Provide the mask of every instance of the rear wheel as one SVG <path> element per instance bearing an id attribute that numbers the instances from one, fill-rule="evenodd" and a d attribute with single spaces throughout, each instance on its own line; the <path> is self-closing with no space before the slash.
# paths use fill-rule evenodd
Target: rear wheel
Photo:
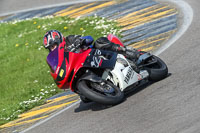
<path id="1" fill-rule="evenodd" d="M 166 64 L 158 57 L 153 55 L 150 59 L 147 60 L 147 62 L 156 62 L 152 64 L 144 67 L 144 69 L 146 69 L 149 73 L 149 80 L 154 81 L 158 81 L 163 79 L 167 77 L 168 73 L 168 69 Z"/>
<path id="2" fill-rule="evenodd" d="M 122 101 L 124 97 L 124 93 L 117 87 L 110 82 L 106 81 L 104 81 L 100 83 L 94 82 L 87 80 L 82 80 L 80 81 L 79 81 L 77 86 L 82 95 L 83 95 L 87 98 L 95 102 L 108 105 L 114 105 L 119 103 L 122 102 Z"/>

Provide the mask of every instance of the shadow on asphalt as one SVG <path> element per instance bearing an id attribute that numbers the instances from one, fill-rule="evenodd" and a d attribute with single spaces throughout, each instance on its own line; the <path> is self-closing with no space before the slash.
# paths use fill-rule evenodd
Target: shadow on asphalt
<path id="1" fill-rule="evenodd" d="M 76 113 L 89 110 L 95 111 L 99 111 L 107 109 L 111 107 L 114 107 L 112 106 L 104 105 L 97 103 L 93 102 L 87 103 L 83 103 L 81 100 L 79 107 L 75 109 L 75 113 Z"/>
<path id="2" fill-rule="evenodd" d="M 119 106 L 117 105 L 113 105 L 115 106 L 110 105 L 103 105 L 98 103 L 92 102 L 88 103 L 84 103 L 81 101 L 79 105 L 80 106 L 75 109 L 75 113 L 76 113 L 89 110 L 95 111 L 99 111 L 103 110 L 116 106 Z M 157 82 L 153 82 L 150 81 L 146 82 L 145 82 L 138 86 L 133 89 L 131 89 L 125 92 L 125 97 L 123 102 L 119 104 L 124 104 L 122 103 L 128 99 L 126 98 L 128 98 L 138 93 L 146 88 L 151 85 Z M 165 79 L 170 77 L 173 74 L 169 73 L 167 77 Z"/>

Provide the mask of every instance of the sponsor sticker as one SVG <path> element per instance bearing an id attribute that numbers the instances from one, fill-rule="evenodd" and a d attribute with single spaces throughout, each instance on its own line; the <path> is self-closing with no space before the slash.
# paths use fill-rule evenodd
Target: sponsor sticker
<path id="1" fill-rule="evenodd" d="M 138 74 L 138 76 L 137 74 L 138 80 L 142 80 L 142 76 Z"/>
<path id="2" fill-rule="evenodd" d="M 59 66 L 56 70 L 56 73 L 57 75 L 60 68 Z"/>
<path id="3" fill-rule="evenodd" d="M 65 70 L 61 69 L 59 75 L 61 77 L 63 77 L 64 71 Z"/>
<path id="4" fill-rule="evenodd" d="M 126 82 L 128 84 L 132 76 L 133 73 L 134 75 L 133 70 L 130 66 L 128 70 L 128 71 L 125 77 L 124 82 Z"/>
<path id="5" fill-rule="evenodd" d="M 103 61 L 100 57 L 99 55 L 101 55 L 101 51 L 100 50 L 96 50 L 94 56 L 93 57 L 93 61 L 91 63 L 92 68 L 93 67 L 97 67 L 98 69 L 99 65 L 100 67 Z"/>

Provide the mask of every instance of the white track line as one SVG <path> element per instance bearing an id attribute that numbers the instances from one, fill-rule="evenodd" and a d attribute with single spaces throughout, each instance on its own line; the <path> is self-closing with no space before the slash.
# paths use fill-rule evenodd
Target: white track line
<path id="1" fill-rule="evenodd" d="M 184 16 L 183 17 L 183 23 L 181 25 L 180 29 L 178 29 L 178 30 L 174 36 L 164 45 L 157 51 L 153 54 L 157 55 L 161 54 L 164 51 L 169 47 L 184 34 L 189 27 L 192 22 L 193 18 L 193 11 L 190 5 L 182 0 L 163 0 L 165 1 L 169 1 L 175 4 L 180 7 L 180 8 L 182 11 Z M 19 133 L 24 133 L 44 123 L 56 116 L 80 103 L 80 100 L 72 104 L 64 109 L 49 117 L 43 120 L 28 128 L 21 132 Z"/>
<path id="2" fill-rule="evenodd" d="M 182 11 L 183 15 L 183 21 L 180 26 L 180 28 L 178 28 L 178 30 L 173 37 L 162 46 L 156 51 L 155 52 L 154 54 L 157 55 L 161 54 L 164 51 L 168 48 L 184 34 L 187 30 L 191 24 L 193 19 L 193 10 L 191 6 L 189 4 L 182 0 L 163 0 L 165 1 L 169 1 L 173 3 L 179 7 Z"/>
<path id="3" fill-rule="evenodd" d="M 71 108 L 80 103 L 80 100 L 76 102 L 67 107 L 60 111 L 45 119 L 41 121 L 40 121 L 32 126 L 26 129 L 19 133 L 24 133 L 42 124 L 46 122 L 56 116 Z"/>

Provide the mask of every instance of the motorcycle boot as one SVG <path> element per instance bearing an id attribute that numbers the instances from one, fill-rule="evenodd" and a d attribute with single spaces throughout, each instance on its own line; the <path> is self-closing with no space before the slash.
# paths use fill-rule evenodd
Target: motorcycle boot
<path id="1" fill-rule="evenodd" d="M 136 62 L 140 55 L 138 51 L 132 47 L 127 47 L 129 46 L 123 47 L 117 44 L 111 43 L 111 47 L 112 45 L 111 50 L 114 51 L 115 51 L 119 53 L 124 55 L 125 56 L 129 59 Z"/>
<path id="2" fill-rule="evenodd" d="M 121 47 L 120 45 L 116 44 L 113 43 L 112 46 L 112 51 L 115 51 L 119 53 L 124 55 L 126 57 L 130 64 L 134 71 L 135 70 L 137 72 L 139 72 L 139 67 L 138 69 L 137 63 L 136 63 L 140 55 L 138 51 L 132 47 Z"/>
<path id="3" fill-rule="evenodd" d="M 136 62 L 140 55 L 140 53 L 134 48 L 129 46 L 125 46 L 127 57 L 128 58 L 131 60 L 135 61 Z"/>
<path id="4" fill-rule="evenodd" d="M 139 50 L 134 49 L 133 47 L 127 46 L 125 47 L 126 51 L 126 55 L 129 60 L 129 62 L 132 67 L 135 71 L 139 73 L 140 70 L 137 64 L 137 61 L 140 55 L 141 54 L 137 51 Z"/>

